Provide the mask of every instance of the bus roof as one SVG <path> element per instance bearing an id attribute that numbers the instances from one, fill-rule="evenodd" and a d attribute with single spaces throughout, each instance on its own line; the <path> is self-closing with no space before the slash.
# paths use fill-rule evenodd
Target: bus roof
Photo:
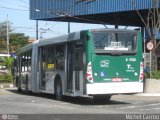
<path id="1" fill-rule="evenodd" d="M 52 44 L 60 43 L 72 41 L 76 40 L 80 40 L 80 32 L 72 32 L 74 33 L 67 34 L 65 35 L 52 38 L 40 40 L 38 43 L 38 46 L 40 46 Z M 91 29 L 90 31 L 109 31 L 107 32 L 111 31 L 126 32 L 138 32 L 136 30 L 122 29 L 108 29 L 104 28 L 102 29 Z M 89 30 L 81 30 L 83 31 L 87 31 Z"/>
<path id="2" fill-rule="evenodd" d="M 24 52 L 32 49 L 34 44 L 33 42 L 33 44 L 29 44 L 23 47 L 18 50 L 18 54 L 24 53 Z"/>
<path id="3" fill-rule="evenodd" d="M 67 42 L 78 40 L 80 40 L 80 32 L 72 32 L 74 33 L 70 33 L 65 35 L 60 36 L 47 39 L 43 39 L 35 42 L 31 44 L 29 44 L 25 46 L 20 49 L 19 48 L 18 54 L 24 53 L 24 52 L 32 49 L 34 45 L 40 46 L 53 44 Z M 83 31 L 96 31 L 94 32 L 98 31 L 96 32 L 101 31 L 108 31 L 109 33 L 109 31 L 113 32 L 111 31 L 117 32 L 115 31 L 122 32 L 138 32 L 137 30 L 121 29 L 108 29 L 104 28 L 102 29 L 98 29 L 82 30 Z"/>
<path id="4" fill-rule="evenodd" d="M 113 29 L 115 28 L 109 29 L 104 28 L 102 29 L 91 29 L 91 31 L 96 31 L 94 32 L 102 31 L 113 32 L 117 32 L 115 31 L 120 32 L 138 32 L 138 30 L 134 30 L 126 29 Z"/>
<path id="5" fill-rule="evenodd" d="M 60 43 L 67 42 L 71 41 L 80 40 L 80 32 L 75 32 L 61 36 L 47 39 L 41 40 L 38 42 L 38 46 L 40 46 L 52 44 Z"/>

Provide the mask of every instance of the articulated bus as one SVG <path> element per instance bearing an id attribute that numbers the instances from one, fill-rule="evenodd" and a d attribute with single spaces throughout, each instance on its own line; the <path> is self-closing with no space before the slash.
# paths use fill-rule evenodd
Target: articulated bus
<path id="1" fill-rule="evenodd" d="M 119 94 L 138 93 L 143 92 L 143 69 L 142 46 L 142 39 L 140 31 L 131 30 L 109 29 L 94 29 L 92 30 L 85 30 L 78 32 L 71 33 L 63 36 L 42 40 L 40 40 L 32 44 L 26 46 L 20 49 L 18 54 L 17 61 L 17 65 L 16 84 L 19 91 L 30 91 L 34 93 L 47 93 L 54 94 L 58 100 L 62 100 L 63 96 L 81 96 L 86 95 L 93 96 L 95 100 L 102 99 L 109 100 L 112 95 Z"/>

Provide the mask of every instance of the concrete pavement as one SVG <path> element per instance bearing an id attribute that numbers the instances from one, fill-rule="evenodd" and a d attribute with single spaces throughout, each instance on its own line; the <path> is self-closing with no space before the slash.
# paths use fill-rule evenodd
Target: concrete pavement
<path id="1" fill-rule="evenodd" d="M 0 84 L 0 89 L 7 88 L 11 88 L 15 86 L 12 84 Z"/>
<path id="2" fill-rule="evenodd" d="M 160 93 L 136 93 L 138 94 L 133 94 L 136 96 L 160 96 Z M 0 84 L 0 89 L 5 89 L 12 88 L 16 89 L 16 87 L 12 84 Z"/>

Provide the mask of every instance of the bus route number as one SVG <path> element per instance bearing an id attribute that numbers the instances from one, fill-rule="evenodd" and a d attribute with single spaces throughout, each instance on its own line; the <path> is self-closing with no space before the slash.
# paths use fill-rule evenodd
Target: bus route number
<path id="1" fill-rule="evenodd" d="M 121 42 L 111 42 L 111 46 L 114 47 L 121 47 Z"/>
<path id="2" fill-rule="evenodd" d="M 126 58 L 126 61 L 135 62 L 136 60 L 136 58 Z"/>

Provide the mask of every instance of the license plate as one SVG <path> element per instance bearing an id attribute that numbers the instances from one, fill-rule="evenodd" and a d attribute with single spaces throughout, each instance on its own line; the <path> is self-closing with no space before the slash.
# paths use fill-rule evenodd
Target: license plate
<path id="1" fill-rule="evenodd" d="M 122 80 L 122 78 L 112 78 L 112 81 L 115 82 L 121 82 Z"/>

